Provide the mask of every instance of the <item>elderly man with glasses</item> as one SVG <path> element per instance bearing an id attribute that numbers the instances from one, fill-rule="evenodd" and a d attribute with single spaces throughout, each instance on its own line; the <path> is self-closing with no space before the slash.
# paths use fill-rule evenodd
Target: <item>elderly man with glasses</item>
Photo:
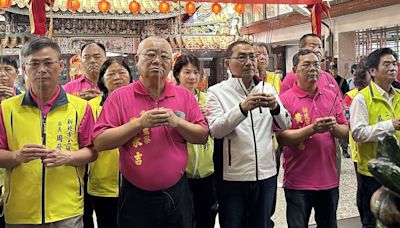
<path id="1" fill-rule="evenodd" d="M 93 115 L 90 108 L 84 100 L 66 93 L 58 83 L 58 79 L 64 67 L 59 46 L 48 38 L 35 38 L 24 46 L 22 53 L 24 59 L 23 70 L 31 83 L 30 89 L 24 94 L 18 95 L 3 101 L 1 105 L 0 120 L 0 167 L 6 168 L 5 194 L 4 201 L 6 227 L 14 228 L 25 227 L 47 227 L 82 228 L 83 200 L 83 176 L 86 164 L 96 159 L 97 155 L 91 148 L 91 130 L 94 125 Z"/>
<path id="2" fill-rule="evenodd" d="M 286 212 L 288 227 L 295 228 L 307 228 L 312 207 L 315 212 L 315 219 L 318 227 L 331 228 L 337 228 L 336 213 L 339 196 L 339 175 L 336 157 L 336 149 L 334 137 L 347 138 L 349 130 L 341 103 L 337 98 L 338 94 L 333 93 L 330 89 L 324 87 L 318 83 L 320 79 L 320 60 L 316 53 L 310 50 L 304 49 L 295 54 L 293 58 L 293 71 L 297 77 L 297 81 L 292 88 L 280 96 L 282 102 L 292 116 L 292 123 L 290 129 L 277 132 L 278 141 L 284 148 L 283 152 L 284 186 L 287 208 Z"/>
<path id="3" fill-rule="evenodd" d="M 139 43 L 138 52 L 136 58 L 139 75 L 139 80 L 110 94 L 103 106 L 103 110 L 98 119 L 94 131 L 94 142 L 96 151 L 101 151 L 119 147 L 120 155 L 120 170 L 122 174 L 122 184 L 120 192 L 120 200 L 118 212 L 118 227 L 123 228 L 135 227 L 140 228 L 192 228 L 192 202 L 188 183 L 185 173 L 188 157 L 186 143 L 203 144 L 207 142 L 208 136 L 208 130 L 206 122 L 191 91 L 171 84 L 165 80 L 172 67 L 172 49 L 170 45 L 165 39 L 158 37 L 150 37 Z"/>
<path id="4" fill-rule="evenodd" d="M 290 115 L 280 103 L 276 90 L 268 83 L 261 82 L 256 78 L 257 66 L 257 57 L 252 45 L 244 41 L 236 41 L 227 48 L 225 63 L 229 70 L 230 76 L 227 80 L 209 88 L 207 99 L 207 109 L 211 135 L 218 139 L 217 146 L 222 144 L 222 148 L 216 148 L 215 155 L 215 169 L 217 181 L 217 192 L 219 204 L 219 215 L 221 228 L 262 228 L 271 227 L 270 217 L 273 206 L 277 172 L 275 159 L 273 126 L 279 129 L 287 129 L 290 125 Z"/>

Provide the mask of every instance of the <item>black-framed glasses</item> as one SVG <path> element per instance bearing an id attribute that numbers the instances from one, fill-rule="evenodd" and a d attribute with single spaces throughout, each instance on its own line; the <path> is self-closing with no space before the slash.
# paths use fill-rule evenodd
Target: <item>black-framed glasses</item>
<path id="1" fill-rule="evenodd" d="M 60 62 L 58 61 L 44 60 L 46 61 L 33 61 L 25 63 L 27 65 L 31 68 L 34 69 L 39 68 L 42 63 L 44 67 L 48 68 L 52 68 L 56 64 Z"/>
<path id="2" fill-rule="evenodd" d="M 306 69 L 311 69 L 309 68 L 313 67 L 317 69 L 320 69 L 321 67 L 319 62 L 312 62 L 314 63 L 308 62 L 306 62 L 301 65 L 300 66 L 304 67 Z"/>
<path id="3" fill-rule="evenodd" d="M 240 55 L 236 57 L 231 57 L 228 59 L 235 59 L 241 63 L 245 63 L 248 59 L 252 62 L 258 61 L 257 60 L 257 56 L 255 54 L 252 54 L 248 55 Z"/>
<path id="4" fill-rule="evenodd" d="M 149 51 L 141 53 L 138 55 L 142 55 L 145 59 L 150 60 L 155 60 L 159 55 L 159 57 L 163 62 L 167 62 L 171 60 L 172 58 L 170 57 L 172 56 L 167 53 L 158 53 L 154 51 Z"/>

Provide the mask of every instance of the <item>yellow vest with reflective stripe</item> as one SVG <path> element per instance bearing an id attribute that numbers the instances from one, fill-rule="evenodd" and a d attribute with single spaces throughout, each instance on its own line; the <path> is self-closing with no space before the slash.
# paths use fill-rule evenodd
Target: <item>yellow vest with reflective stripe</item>
<path id="1" fill-rule="evenodd" d="M 83 214 L 83 179 L 85 168 L 72 166 L 44 167 L 40 158 L 27 163 L 23 163 L 11 169 L 6 169 L 5 190 L 4 198 L 5 220 L 7 224 L 38 224 L 55 222 Z M 46 148 L 58 148 L 62 151 L 79 151 L 78 129 L 86 110 L 87 102 L 79 98 L 66 94 L 62 89 L 55 105 L 47 115 L 45 124 L 42 124 L 42 116 L 41 111 L 37 108 L 29 94 L 16 96 L 2 102 L 3 123 L 5 127 L 9 151 L 21 150 L 25 144 L 43 144 L 42 137 L 42 125 L 45 126 L 45 141 Z"/>
<path id="2" fill-rule="evenodd" d="M 117 149 L 102 151 L 98 154 L 97 160 L 89 164 L 88 192 L 91 195 L 102 197 L 118 197 L 119 187 L 119 150 Z M 96 121 L 100 114 L 102 107 L 100 104 L 102 100 L 102 96 L 99 96 L 89 101 L 89 105 L 91 106 L 93 113 L 94 118 Z"/>
<path id="3" fill-rule="evenodd" d="M 352 136 L 352 134 L 350 130 L 349 132 L 349 145 L 351 153 L 352 160 L 357 163 L 358 161 L 357 143 L 358 142 L 355 142 Z M 353 100 L 356 95 L 357 95 L 359 91 L 358 88 L 354 88 L 354 89 L 346 93 L 346 95 L 350 97 Z"/>
<path id="4" fill-rule="evenodd" d="M 374 125 L 379 122 L 388 120 L 400 117 L 400 92 L 392 87 L 394 90 L 394 95 L 392 107 L 378 91 L 374 82 L 371 82 L 369 86 L 360 91 L 360 92 L 364 97 L 368 111 L 369 117 L 369 125 Z M 357 150 L 359 155 L 358 166 L 358 172 L 364 175 L 369 176 L 373 176 L 368 170 L 368 162 L 376 157 L 377 147 L 378 143 L 374 142 L 368 142 L 366 143 L 357 143 Z M 400 140 L 400 132 L 396 131 L 395 137 Z"/>

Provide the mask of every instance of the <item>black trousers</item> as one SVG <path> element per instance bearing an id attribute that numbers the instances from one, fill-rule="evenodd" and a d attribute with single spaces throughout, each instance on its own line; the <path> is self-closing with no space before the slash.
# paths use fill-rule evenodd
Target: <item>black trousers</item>
<path id="1" fill-rule="evenodd" d="M 83 218 L 84 228 L 94 228 L 93 215 L 93 207 L 91 197 L 92 196 L 87 193 L 88 171 L 87 173 L 88 167 L 88 165 L 86 165 L 86 169 L 84 179 L 84 211 Z"/>
<path id="2" fill-rule="evenodd" d="M 0 228 L 5 228 L 5 224 L 4 215 L 0 217 Z M 0 212 L 3 212 L 3 206 L 0 206 Z"/>
<path id="3" fill-rule="evenodd" d="M 194 220 L 194 228 L 214 228 L 215 224 L 215 220 L 217 212 L 217 203 L 216 192 L 215 187 L 214 174 L 203 178 L 198 179 L 194 179 L 188 178 L 189 185 L 192 193 L 193 200 Z"/>
<path id="4" fill-rule="evenodd" d="M 358 177 L 360 182 L 358 186 L 357 193 L 359 197 L 358 207 L 362 208 L 362 213 L 359 214 L 362 215 L 361 220 L 362 224 L 362 228 L 375 228 L 376 224 L 376 219 L 371 211 L 370 204 L 371 198 L 374 192 L 379 189 L 382 185 L 373 177 L 363 175 L 359 173 L 357 173 L 357 177 Z"/>
<path id="5" fill-rule="evenodd" d="M 96 215 L 97 220 L 98 228 L 116 228 L 117 226 L 117 215 L 118 197 L 104 197 L 92 196 L 91 194 L 91 197 Z"/>
<path id="6" fill-rule="evenodd" d="M 193 226 L 192 215 L 192 199 L 186 175 L 183 175 L 181 179 L 174 185 L 169 188 L 158 191 L 145 191 L 133 185 L 123 177 L 122 180 L 122 185 L 120 189 L 120 193 L 118 205 L 118 215 L 117 219 L 119 228 L 190 228 Z"/>

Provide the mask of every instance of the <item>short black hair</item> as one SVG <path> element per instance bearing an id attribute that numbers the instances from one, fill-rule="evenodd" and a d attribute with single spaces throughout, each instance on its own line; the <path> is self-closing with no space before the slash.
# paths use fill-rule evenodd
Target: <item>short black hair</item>
<path id="1" fill-rule="evenodd" d="M 16 60 L 15 60 L 12 58 L 8 56 L 2 56 L 4 57 L 0 57 L 0 64 L 3 64 L 8 65 L 13 67 L 17 70 L 18 70 L 18 66 Z"/>
<path id="2" fill-rule="evenodd" d="M 57 53 L 58 58 L 61 59 L 61 50 L 58 44 L 56 43 L 52 40 L 46 37 L 36 36 L 24 45 L 22 49 L 22 55 L 24 58 L 24 62 L 25 60 L 25 58 L 45 48 L 50 48 L 56 51 Z"/>
<path id="3" fill-rule="evenodd" d="M 84 49 L 89 45 L 94 44 L 98 46 L 103 50 L 105 55 L 106 55 L 106 50 L 105 46 L 101 43 L 97 42 L 87 42 L 89 43 L 85 43 L 81 48 L 81 53 L 83 53 Z"/>
<path id="4" fill-rule="evenodd" d="M 302 49 L 298 51 L 293 57 L 293 66 L 296 66 L 297 67 L 300 61 L 299 59 L 301 55 L 302 56 L 307 55 L 312 53 L 312 54 L 316 55 L 318 59 L 319 59 L 316 53 L 310 50 L 306 49 Z"/>
<path id="5" fill-rule="evenodd" d="M 269 53 L 268 45 L 266 43 L 262 42 L 256 42 L 255 44 L 254 42 L 252 46 L 255 47 L 265 47 L 268 55 Z"/>
<path id="6" fill-rule="evenodd" d="M 316 34 L 312 33 L 309 33 L 304 35 L 300 38 L 299 43 L 299 48 L 303 48 L 305 47 L 307 42 L 306 42 L 308 37 L 315 37 L 319 39 L 321 39 L 321 37 Z"/>
<path id="7" fill-rule="evenodd" d="M 392 49 L 388 48 L 382 48 L 378 49 L 369 54 L 367 61 L 368 68 L 371 69 L 371 68 L 378 69 L 379 64 L 381 57 L 383 57 L 385 55 L 393 55 L 396 61 L 398 61 L 398 55 Z"/>
<path id="8" fill-rule="evenodd" d="M 245 44 L 252 46 L 249 42 L 243 40 L 239 40 L 237 41 L 236 41 L 232 43 L 227 47 L 226 52 L 226 58 L 230 58 L 232 56 L 233 52 L 234 51 L 232 51 L 235 46 L 243 44 L 243 45 L 247 45 Z"/>
<path id="9" fill-rule="evenodd" d="M 189 64 L 190 64 L 194 65 L 200 72 L 200 62 L 198 58 L 191 54 L 183 54 L 177 58 L 174 65 L 173 70 L 173 75 L 178 85 L 179 83 L 180 85 L 179 76 L 180 72 L 183 67 Z"/>
<path id="10" fill-rule="evenodd" d="M 114 63 L 117 63 L 124 67 L 128 72 L 129 74 L 130 80 L 128 81 L 132 82 L 133 81 L 133 77 L 131 73 L 131 71 L 128 64 L 126 62 L 119 58 L 115 57 L 116 58 L 110 58 L 106 60 L 100 68 L 98 81 L 97 82 L 98 88 L 106 95 L 108 94 L 108 90 L 105 85 L 104 81 L 104 77 L 106 70 L 107 72 L 108 67 Z"/>

